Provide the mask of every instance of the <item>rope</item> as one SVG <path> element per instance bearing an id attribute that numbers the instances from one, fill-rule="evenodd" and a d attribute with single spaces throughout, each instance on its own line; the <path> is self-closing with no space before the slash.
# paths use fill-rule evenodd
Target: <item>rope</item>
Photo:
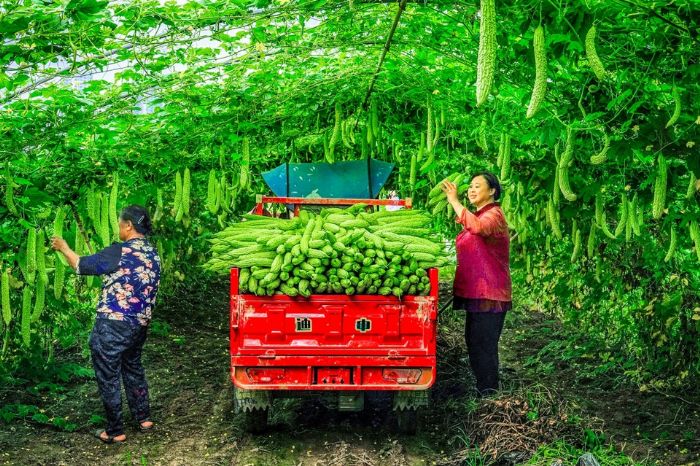
<path id="1" fill-rule="evenodd" d="M 366 108 L 368 102 L 378 75 L 381 69 L 386 56 L 389 51 L 392 39 L 408 0 L 401 0 L 396 15 L 382 52 L 377 68 L 373 74 L 365 97 L 357 117 L 362 113 L 362 109 Z M 359 122 L 359 117 L 355 123 L 355 131 Z"/>

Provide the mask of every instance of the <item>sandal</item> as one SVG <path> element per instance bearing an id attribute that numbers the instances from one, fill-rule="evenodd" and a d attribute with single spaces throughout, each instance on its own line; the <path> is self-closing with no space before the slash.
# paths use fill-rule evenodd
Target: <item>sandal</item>
<path id="1" fill-rule="evenodd" d="M 153 430 L 155 426 L 155 425 L 152 421 L 148 420 L 144 420 L 144 421 L 139 422 L 138 427 L 139 431 L 143 433 L 145 433 Z M 142 425 L 145 422 L 151 422 L 151 425 L 147 426 Z"/>
<path id="2" fill-rule="evenodd" d="M 125 434 L 111 435 L 107 434 L 106 438 L 101 435 L 107 431 L 103 429 L 99 429 L 94 432 L 94 436 L 104 443 L 109 444 L 115 444 L 124 443 L 127 439 L 121 440 L 117 440 L 115 438 Z"/>

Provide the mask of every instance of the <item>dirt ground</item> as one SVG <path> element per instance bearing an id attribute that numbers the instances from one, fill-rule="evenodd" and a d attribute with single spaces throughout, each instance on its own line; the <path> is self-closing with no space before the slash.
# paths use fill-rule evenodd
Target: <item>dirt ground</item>
<path id="1" fill-rule="evenodd" d="M 61 391 L 32 393 L 25 388 L 0 388 L 0 406 L 17 402 L 39 406 L 50 416 L 61 416 L 79 425 L 72 433 L 24 419 L 0 424 L 0 464 L 23 465 L 315 465 L 374 465 L 523 464 L 539 444 L 561 440 L 584 443 L 581 432 L 607 443 L 639 464 L 700 464 L 700 397 L 695 393 L 674 394 L 646 393 L 599 378 L 582 376 L 581 368 L 554 361 L 554 370 L 524 364 L 557 333 L 557 325 L 540 314 L 515 311 L 509 315 L 502 342 L 503 395 L 491 400 L 478 400 L 471 395 L 472 383 L 462 336 L 462 317 L 448 309 L 440 317 L 438 382 L 431 391 L 431 408 L 420 415 L 420 431 L 415 435 L 396 434 L 388 397 L 370 393 L 363 413 L 340 413 L 316 399 L 275 400 L 267 433 L 258 435 L 245 434 L 241 418 L 233 414 L 232 391 L 228 375 L 227 297 L 224 285 L 222 294 L 164 303 L 157 320 L 168 326 L 150 334 L 143 357 L 151 390 L 152 411 L 158 430 L 147 434 L 138 433 L 126 413 L 128 441 L 122 445 L 103 445 L 91 436 L 92 431 L 102 426 L 102 409 L 93 379 L 82 379 L 63 385 Z M 476 442 L 497 452 L 495 458 L 472 453 Z M 494 430 L 483 431 L 490 421 Z"/>

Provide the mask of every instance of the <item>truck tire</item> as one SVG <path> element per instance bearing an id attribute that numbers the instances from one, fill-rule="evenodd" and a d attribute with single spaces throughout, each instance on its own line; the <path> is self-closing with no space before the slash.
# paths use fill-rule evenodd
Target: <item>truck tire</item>
<path id="1" fill-rule="evenodd" d="M 395 411 L 397 424 L 397 432 L 404 434 L 412 435 L 416 434 L 418 423 L 418 409 L 405 409 Z"/>
<path id="2" fill-rule="evenodd" d="M 265 408 L 266 409 L 255 409 L 243 412 L 244 420 L 244 427 L 247 432 L 257 434 L 265 432 L 267 428 L 268 417 L 269 409 Z"/>

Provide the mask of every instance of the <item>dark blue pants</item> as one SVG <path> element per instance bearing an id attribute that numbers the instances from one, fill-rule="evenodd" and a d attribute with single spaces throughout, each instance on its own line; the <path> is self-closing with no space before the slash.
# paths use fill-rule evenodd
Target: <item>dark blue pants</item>
<path id="1" fill-rule="evenodd" d="M 89 344 L 91 351 L 93 365 L 101 398 L 106 412 L 107 422 L 106 431 L 108 435 L 116 436 L 124 433 L 122 412 L 121 389 L 120 379 L 123 379 L 128 404 L 133 417 L 139 423 L 149 419 L 150 413 L 148 397 L 148 388 L 141 360 L 142 349 L 147 335 L 147 327 L 139 325 L 133 325 L 129 322 L 98 318 L 95 323 L 91 334 Z"/>
<path id="2" fill-rule="evenodd" d="M 476 387 L 479 395 L 488 395 L 498 390 L 499 384 L 499 367 L 498 344 L 504 323 L 506 312 L 466 312 L 465 336 L 471 367 L 476 379 Z"/>

